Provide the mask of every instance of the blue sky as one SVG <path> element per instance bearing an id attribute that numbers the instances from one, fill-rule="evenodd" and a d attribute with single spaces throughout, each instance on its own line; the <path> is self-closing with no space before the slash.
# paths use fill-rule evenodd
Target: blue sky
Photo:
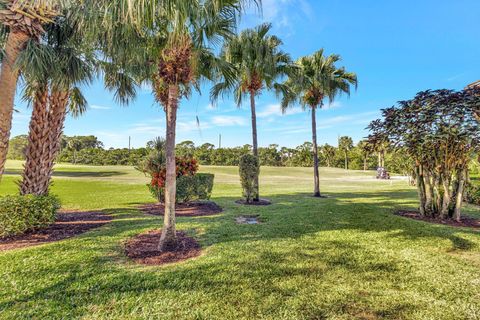
<path id="1" fill-rule="evenodd" d="M 357 141 L 367 135 L 365 128 L 370 121 L 378 117 L 380 108 L 391 106 L 397 101 L 410 98 L 420 90 L 445 88 L 458 89 L 480 78 L 480 0 L 419 0 L 415 1 L 371 0 L 263 0 L 263 17 L 252 12 L 242 18 L 241 29 L 254 26 L 264 21 L 272 22 L 274 27 L 272 32 L 284 40 L 284 50 L 290 53 L 294 59 L 311 53 L 323 47 L 327 53 L 339 53 L 343 58 L 342 65 L 358 74 L 359 84 L 357 92 L 353 92 L 350 98 L 342 97 L 316 115 L 319 143 L 329 143 L 335 145 L 338 135 L 350 135 Z M 137 100 L 128 107 L 117 106 L 110 94 L 104 90 L 100 80 L 84 90 L 90 105 L 88 113 L 80 119 L 67 119 L 65 129 L 67 135 L 95 135 L 104 142 L 106 147 L 127 147 L 129 135 L 134 147 L 144 146 L 147 141 L 156 136 L 163 136 L 165 131 L 164 111 L 156 105 L 148 88 L 139 89 Z M 198 145 L 208 142 L 218 145 L 218 134 L 222 135 L 222 146 L 235 146 L 251 143 L 250 111 L 247 103 L 238 110 L 232 100 L 221 101 L 216 108 L 212 108 L 209 99 L 209 84 L 204 84 L 202 95 L 195 94 L 188 100 L 182 102 L 178 117 L 177 141 L 192 140 Z M 309 112 L 294 107 L 286 116 L 281 114 L 278 103 L 273 94 L 266 92 L 257 101 L 259 144 L 263 147 L 273 143 L 292 147 L 311 140 L 311 123 Z M 26 133 L 28 129 L 29 111 L 21 101 L 16 101 L 19 112 L 14 117 L 12 136 Z M 200 126 L 195 123 L 198 115 Z"/>

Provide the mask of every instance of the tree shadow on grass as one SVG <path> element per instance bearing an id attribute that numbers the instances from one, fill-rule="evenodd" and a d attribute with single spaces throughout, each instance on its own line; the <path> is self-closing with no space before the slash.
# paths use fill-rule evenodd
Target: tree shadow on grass
<path id="1" fill-rule="evenodd" d="M 168 305 L 177 305 L 179 297 L 201 295 L 224 306 L 242 304 L 241 310 L 236 310 L 238 317 L 254 318 L 269 310 L 262 304 L 266 298 L 278 307 L 278 314 L 286 310 L 295 316 L 325 318 L 330 314 L 344 314 L 360 318 L 365 315 L 375 318 L 401 318 L 425 306 L 425 302 L 399 299 L 376 301 L 370 288 L 362 285 L 389 283 L 389 290 L 403 291 L 402 281 L 411 281 L 409 260 L 391 255 L 382 255 L 383 244 L 374 245 L 356 235 L 338 240 L 326 239 L 320 242 L 310 235 L 330 231 L 359 231 L 363 233 L 380 233 L 388 237 L 410 240 L 450 240 L 454 249 L 471 250 L 479 244 L 461 237 L 479 232 L 406 219 L 392 214 L 395 209 L 415 207 L 414 191 L 406 190 L 390 192 L 369 192 L 329 193 L 330 199 L 317 199 L 305 194 L 271 195 L 273 205 L 268 207 L 252 207 L 233 204 L 237 198 L 225 197 L 212 199 L 225 209 L 221 215 L 198 217 L 178 217 L 178 228 L 196 234 L 207 254 L 224 255 L 221 259 L 200 259 L 164 268 L 138 267 L 128 263 L 123 253 L 123 241 L 143 231 L 162 227 L 162 217 L 145 216 L 133 208 L 107 209 L 102 212 L 114 215 L 114 220 L 108 225 L 79 237 L 78 241 L 66 242 L 61 245 L 45 247 L 42 257 L 49 253 L 68 256 L 73 252 L 81 252 L 87 255 L 80 266 L 76 260 L 55 265 L 49 271 L 64 276 L 54 283 L 4 301 L 0 305 L 0 310 L 14 307 L 25 311 L 25 316 L 35 317 L 40 307 L 26 309 L 30 302 L 44 301 L 47 296 L 50 303 L 60 309 L 75 299 L 71 316 L 87 315 L 91 307 L 107 309 L 112 300 L 120 296 L 140 296 L 156 290 Z M 264 223 L 257 225 L 236 225 L 234 217 L 244 214 L 259 214 Z M 336 278 L 350 281 L 348 290 L 343 287 L 341 294 L 323 295 L 319 292 L 336 293 Z M 142 301 L 145 309 L 156 302 L 147 294 Z M 302 284 L 286 285 L 288 279 L 298 279 Z M 34 282 L 38 275 L 32 275 L 23 280 Z M 296 303 L 288 304 L 292 297 L 297 297 Z M 244 247 L 229 246 L 233 241 Z M 398 283 L 391 282 L 392 278 L 403 280 Z M 215 252 L 209 251 L 212 245 L 216 245 Z M 423 290 L 419 284 L 416 293 Z M 248 294 L 240 295 L 246 289 Z"/>
<path id="2" fill-rule="evenodd" d="M 74 171 L 54 170 L 53 177 L 59 177 L 82 178 L 82 177 L 93 178 L 112 177 L 126 175 L 127 173 L 119 171 L 94 171 L 90 172 L 86 171 Z M 24 171 L 21 169 L 7 169 L 4 174 L 7 175 L 20 175 Z"/>

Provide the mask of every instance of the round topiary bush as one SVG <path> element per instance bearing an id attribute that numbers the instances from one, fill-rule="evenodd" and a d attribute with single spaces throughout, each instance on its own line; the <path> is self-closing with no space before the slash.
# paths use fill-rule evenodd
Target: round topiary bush
<path id="1" fill-rule="evenodd" d="M 247 203 L 252 203 L 254 199 L 258 196 L 257 193 L 256 178 L 259 174 L 260 170 L 259 162 L 258 158 L 253 155 L 249 154 L 245 154 L 240 158 L 239 167 L 239 171 L 242 189 L 243 189 L 243 195 Z"/>
<path id="2" fill-rule="evenodd" d="M 57 211 L 60 207 L 60 203 L 57 197 L 51 195 L 41 196 L 31 195 L 19 196 L 8 196 L 0 197 L 0 237 L 6 237 L 21 234 L 27 231 L 48 226 L 55 221 Z"/>

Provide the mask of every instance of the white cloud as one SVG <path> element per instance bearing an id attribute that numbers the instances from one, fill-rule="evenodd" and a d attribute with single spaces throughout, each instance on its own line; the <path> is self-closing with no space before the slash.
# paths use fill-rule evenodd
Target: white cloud
<path id="1" fill-rule="evenodd" d="M 257 113 L 257 117 L 262 118 L 264 118 L 276 116 L 281 116 L 282 114 L 281 108 L 280 104 L 273 104 L 266 106 L 263 110 Z M 292 108 L 288 108 L 284 114 L 285 115 L 292 115 L 297 114 L 302 112 L 302 109 L 298 107 L 294 107 Z"/>
<path id="2" fill-rule="evenodd" d="M 211 120 L 212 124 L 218 126 L 234 126 L 239 125 L 237 126 L 242 126 L 246 125 L 246 119 L 242 117 L 236 116 L 213 116 Z"/>
<path id="3" fill-rule="evenodd" d="M 328 110 L 340 108 L 344 105 L 340 102 L 334 101 L 333 103 L 329 103 L 324 105 L 322 108 L 322 110 Z"/>
<path id="4" fill-rule="evenodd" d="M 98 105 L 91 105 L 90 107 L 91 109 L 100 110 L 108 110 L 112 109 L 111 107 Z"/>

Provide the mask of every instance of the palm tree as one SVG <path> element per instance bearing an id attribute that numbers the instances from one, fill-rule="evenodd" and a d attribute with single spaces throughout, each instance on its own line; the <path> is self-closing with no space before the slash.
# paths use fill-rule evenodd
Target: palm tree
<path id="1" fill-rule="evenodd" d="M 225 64 L 213 54 L 212 46 L 233 35 L 236 25 L 238 16 L 247 0 L 201 0 L 195 1 L 169 0 L 143 1 L 138 2 L 138 8 L 148 10 L 147 14 L 136 19 L 137 14 L 127 14 L 127 18 L 135 21 L 130 25 L 114 23 L 114 28 L 104 33 L 108 36 L 103 37 L 105 50 L 103 52 L 106 56 L 137 75 L 140 79 L 152 85 L 156 101 L 162 105 L 166 114 L 166 172 L 164 224 L 159 245 L 160 251 L 175 248 L 177 244 L 175 215 L 176 181 L 175 145 L 177 111 L 181 98 L 188 98 L 193 88 L 199 88 L 199 82 L 203 79 L 212 79 L 214 72 Z M 113 16 L 121 15 L 119 10 L 112 6 Z M 128 6 L 129 0 L 116 0 Z M 114 32 L 118 37 L 109 37 Z"/>
<path id="2" fill-rule="evenodd" d="M 343 152 L 344 156 L 344 160 L 345 170 L 348 170 L 349 166 L 349 161 L 348 154 L 353 147 L 353 141 L 351 137 L 345 136 L 343 136 L 339 138 L 338 146 L 339 150 Z"/>
<path id="3" fill-rule="evenodd" d="M 335 157 L 335 153 L 336 153 L 335 147 L 332 146 L 328 144 L 326 144 L 320 147 L 320 151 L 325 159 L 327 167 L 331 167 L 331 163 L 332 163 Z"/>
<path id="4" fill-rule="evenodd" d="M 84 30 L 77 30 L 75 21 L 64 17 L 62 19 L 46 26 L 41 43 L 35 43 L 24 51 L 19 58 L 19 63 L 25 71 L 24 76 L 26 82 L 25 99 L 31 102 L 33 107 L 28 143 L 26 151 L 26 162 L 20 186 L 20 194 L 35 194 L 40 195 L 47 194 L 49 187 L 55 159 L 60 149 L 61 141 L 66 114 L 70 113 L 73 117 L 77 117 L 86 111 L 87 104 L 80 87 L 89 84 L 100 70 L 104 70 L 105 79 L 110 79 L 109 87 L 119 87 L 111 79 L 113 68 L 105 68 L 111 64 L 98 60 L 93 44 L 85 41 Z M 74 162 L 76 162 L 76 153 L 81 146 L 78 140 L 72 139 L 68 145 L 74 152 Z M 130 90 L 121 90 L 116 92 L 124 100 L 130 98 Z"/>
<path id="5" fill-rule="evenodd" d="M 33 1 L 19 0 L 2 0 L 0 3 L 0 25 L 2 25 L 2 31 L 4 40 L 3 47 L 3 53 L 0 57 L 1 58 L 0 79 L 0 179 L 3 174 L 6 158 L 11 128 L 15 94 L 20 70 L 17 66 L 17 60 L 20 54 L 25 48 L 30 40 L 37 41 L 44 31 L 42 26 L 46 23 L 50 23 L 58 14 L 56 7 L 51 0 L 37 0 Z"/>
<path id="6" fill-rule="evenodd" d="M 257 125 L 256 120 L 256 104 L 255 97 L 261 94 L 264 89 L 272 89 L 281 85 L 277 82 L 282 76 L 287 76 L 291 66 L 291 60 L 289 55 L 280 50 L 282 42 L 279 38 L 268 34 L 271 29 L 271 24 L 263 24 L 253 29 L 247 29 L 234 38 L 226 42 L 222 50 L 221 57 L 233 66 L 233 73 L 234 81 L 230 81 L 231 75 L 221 77 L 220 81 L 212 88 L 211 97 L 213 101 L 217 101 L 220 96 L 234 93 L 233 94 L 238 107 L 240 107 L 244 98 L 249 98 L 251 111 L 253 150 L 254 156 L 258 157 Z M 254 201 L 259 201 L 259 184 L 257 175 L 256 180 L 256 187 L 257 191 Z"/>
<path id="7" fill-rule="evenodd" d="M 312 135 L 314 162 L 314 197 L 321 197 L 319 183 L 317 134 L 316 125 L 316 108 L 322 108 L 324 99 L 328 98 L 331 104 L 339 94 L 343 93 L 350 94 L 350 86 L 353 85 L 357 86 L 357 77 L 355 73 L 347 72 L 343 67 L 338 69 L 335 65 L 340 59 L 340 55 L 335 55 L 325 56 L 323 48 L 312 55 L 301 58 L 296 62 L 297 68 L 285 83 L 280 92 L 283 96 L 282 103 L 282 110 L 284 111 L 289 107 L 294 106 L 298 102 L 302 105 L 304 109 L 308 107 L 311 111 L 312 127 Z"/>

